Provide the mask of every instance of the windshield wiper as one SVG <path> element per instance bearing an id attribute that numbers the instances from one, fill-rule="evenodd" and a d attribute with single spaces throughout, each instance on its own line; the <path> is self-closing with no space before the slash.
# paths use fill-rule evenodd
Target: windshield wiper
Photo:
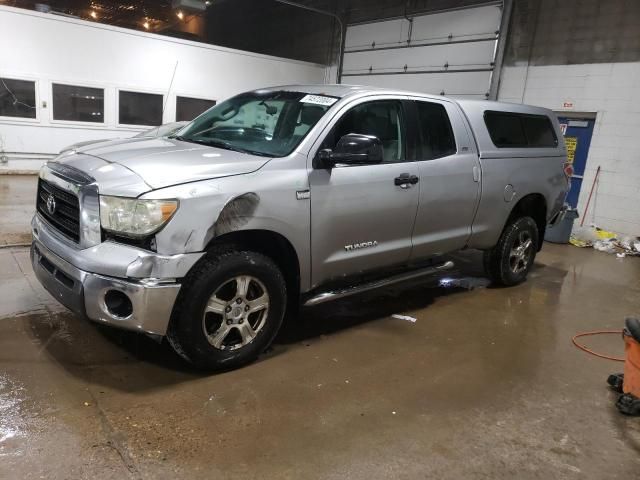
<path id="1" fill-rule="evenodd" d="M 207 146 L 212 146 L 219 147 L 231 150 L 238 150 L 234 146 L 227 142 L 220 140 L 206 139 L 201 139 L 189 138 L 181 136 L 170 137 L 172 138 L 181 141 L 199 144 Z"/>
<path id="2" fill-rule="evenodd" d="M 196 143 L 202 143 L 195 140 L 181 136 L 177 135 L 175 136 L 170 136 L 167 138 L 174 139 L 185 142 Z"/>
<path id="3" fill-rule="evenodd" d="M 223 140 L 217 139 L 208 139 L 210 140 L 202 141 L 202 143 L 211 146 L 227 149 L 229 150 L 242 152 L 245 151 L 240 148 L 235 146 L 229 142 Z"/>
<path id="4" fill-rule="evenodd" d="M 181 141 L 189 142 L 203 145 L 208 146 L 221 148 L 242 153 L 253 154 L 251 155 L 270 157 L 273 156 L 263 152 L 255 151 L 238 147 L 226 141 L 218 139 L 200 139 L 188 138 L 180 136 L 170 137 L 172 138 Z"/>

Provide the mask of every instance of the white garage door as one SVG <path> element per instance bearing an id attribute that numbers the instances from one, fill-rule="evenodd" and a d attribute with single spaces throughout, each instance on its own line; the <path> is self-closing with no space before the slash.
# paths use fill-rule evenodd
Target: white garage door
<path id="1" fill-rule="evenodd" d="M 342 83 L 370 85 L 470 98 L 486 98 L 489 90 L 502 11 L 498 4 L 412 17 L 412 22 L 404 18 L 371 23 L 351 25 L 347 27 L 342 74 Z"/>

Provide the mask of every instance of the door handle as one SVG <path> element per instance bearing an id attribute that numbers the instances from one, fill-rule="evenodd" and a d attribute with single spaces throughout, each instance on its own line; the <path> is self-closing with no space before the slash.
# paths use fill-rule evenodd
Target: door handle
<path id="1" fill-rule="evenodd" d="M 394 179 L 394 184 L 403 188 L 407 188 L 411 185 L 417 184 L 419 181 L 419 177 L 415 175 L 412 175 L 408 173 L 403 173 Z"/>

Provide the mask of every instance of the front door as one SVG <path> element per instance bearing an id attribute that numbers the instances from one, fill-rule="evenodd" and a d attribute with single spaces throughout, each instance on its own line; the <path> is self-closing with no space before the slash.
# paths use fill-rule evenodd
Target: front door
<path id="1" fill-rule="evenodd" d="M 446 253 L 463 248 L 468 242 L 480 195 L 480 166 L 478 156 L 472 140 L 469 136 L 459 109 L 449 102 L 415 100 L 415 105 L 418 129 L 418 166 L 420 174 L 420 191 L 419 206 L 413 236 L 413 248 L 412 259 L 417 261 L 432 256 Z"/>
<path id="2" fill-rule="evenodd" d="M 319 148 L 333 148 L 341 137 L 350 133 L 373 135 L 381 140 L 384 151 L 384 163 L 352 166 L 336 166 L 330 169 L 322 168 L 312 168 L 309 173 L 311 208 L 312 284 L 314 288 L 326 281 L 407 262 L 411 251 L 411 238 L 418 202 L 418 189 L 416 184 L 406 183 L 398 185 L 395 179 L 405 174 L 417 176 L 418 172 L 415 162 L 407 162 L 407 154 L 403 103 L 400 99 L 388 98 L 374 101 L 363 99 L 340 114 L 330 127 Z"/>
<path id="3" fill-rule="evenodd" d="M 585 168 L 590 144 L 596 119 L 568 118 L 560 116 L 558 118 L 565 140 L 567 151 L 567 162 L 573 164 L 573 173 L 571 179 L 571 186 L 566 198 L 566 202 L 573 207 L 577 207 L 580 192 L 582 185 Z"/>

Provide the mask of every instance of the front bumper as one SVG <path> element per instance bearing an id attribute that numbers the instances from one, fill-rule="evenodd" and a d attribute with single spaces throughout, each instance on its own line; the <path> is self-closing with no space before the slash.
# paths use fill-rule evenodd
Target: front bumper
<path id="1" fill-rule="evenodd" d="M 65 244 L 45 222 L 36 215 L 32 222 L 33 243 L 31 249 L 31 262 L 36 276 L 43 286 L 62 304 L 82 317 L 117 327 L 159 335 L 165 335 L 173 307 L 180 288 L 179 281 L 203 254 L 193 254 L 166 256 L 158 255 L 129 246 L 106 242 L 90 249 L 80 250 Z M 105 295 L 113 291 L 126 295 L 131 304 L 130 314 L 119 315 L 107 306 Z"/>

